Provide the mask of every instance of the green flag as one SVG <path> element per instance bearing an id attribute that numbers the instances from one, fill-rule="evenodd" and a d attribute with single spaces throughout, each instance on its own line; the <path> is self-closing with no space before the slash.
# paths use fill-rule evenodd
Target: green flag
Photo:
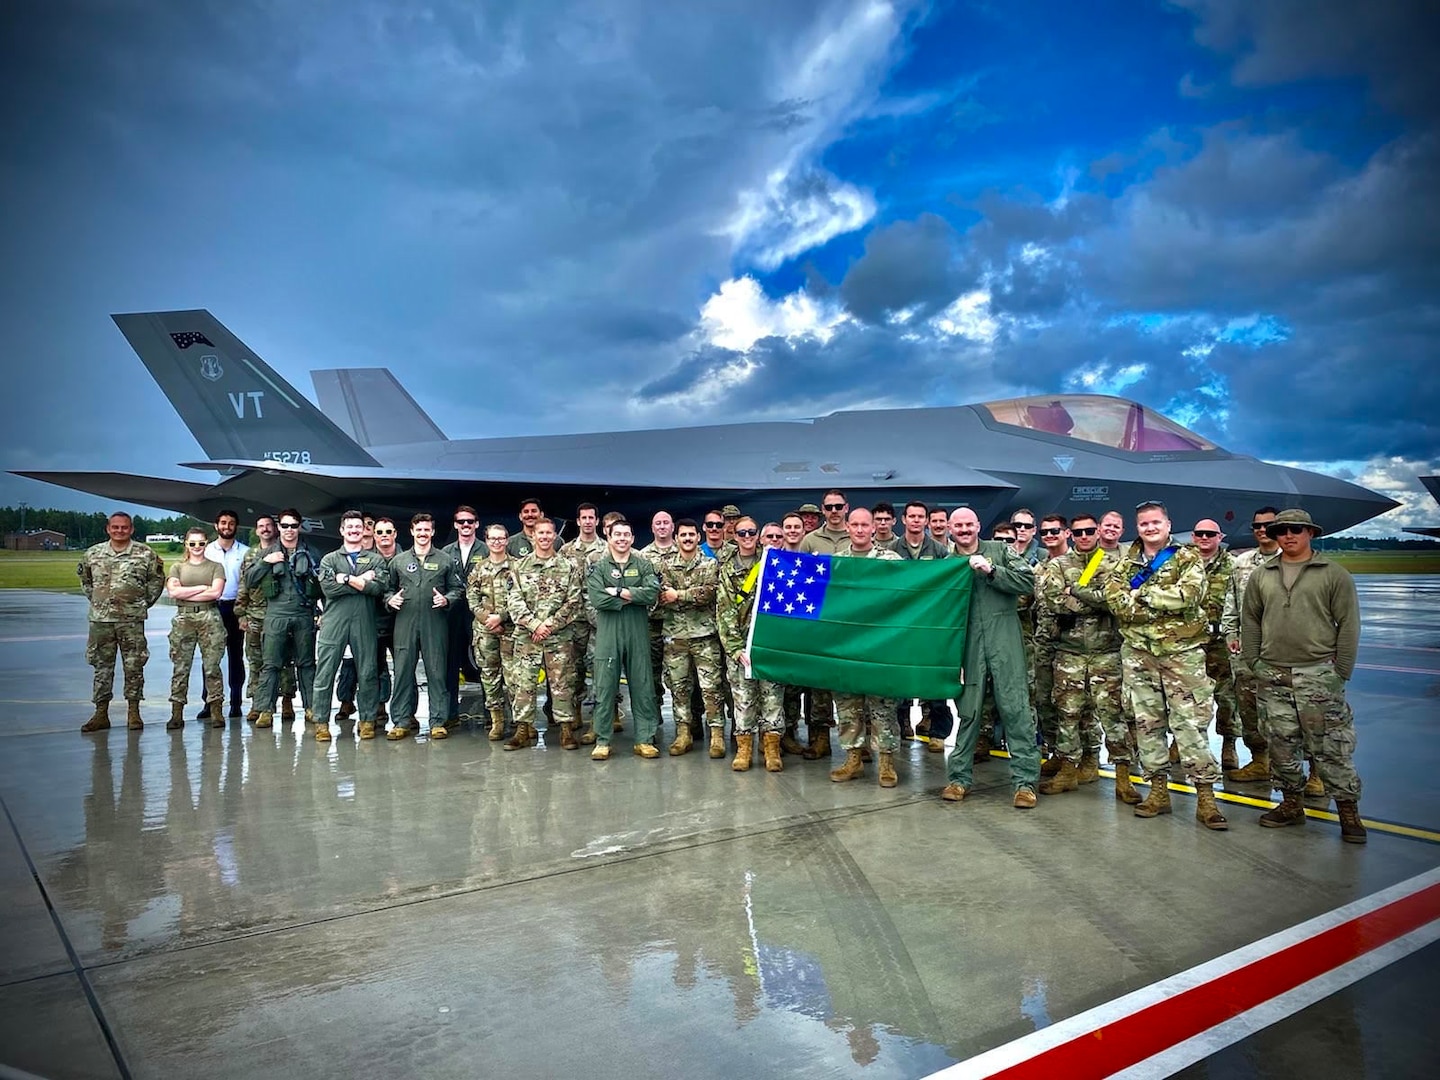
<path id="1" fill-rule="evenodd" d="M 948 699 L 958 696 L 971 589 L 971 570 L 966 559 L 906 561 L 787 552 L 768 548 L 756 589 L 748 652 L 755 677 L 791 685 L 894 698 Z"/>

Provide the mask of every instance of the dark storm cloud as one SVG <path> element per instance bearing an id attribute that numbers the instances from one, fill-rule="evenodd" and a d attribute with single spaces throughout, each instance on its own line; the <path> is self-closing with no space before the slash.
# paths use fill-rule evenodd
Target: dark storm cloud
<path id="1" fill-rule="evenodd" d="M 934 214 L 923 214 L 914 221 L 902 221 L 873 230 L 866 238 L 864 254 L 849 268 L 839 287 L 839 294 L 848 309 L 866 322 L 881 322 L 890 314 L 909 308 L 917 309 L 916 316 L 927 317 L 950 302 L 966 283 L 956 260 L 954 231 L 948 222 Z"/>

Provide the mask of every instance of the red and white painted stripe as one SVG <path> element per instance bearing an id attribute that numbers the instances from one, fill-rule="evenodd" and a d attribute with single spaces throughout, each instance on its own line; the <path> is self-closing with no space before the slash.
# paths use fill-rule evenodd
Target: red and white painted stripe
<path id="1" fill-rule="evenodd" d="M 1440 872 L 1439 868 L 1337 909 L 933 1074 L 930 1080 L 968 1080 L 985 1077 L 1025 1080 L 1063 1075 L 1069 1080 L 1117 1076 L 1133 1079 L 1166 1077 L 1291 1015 L 1440 938 Z"/>

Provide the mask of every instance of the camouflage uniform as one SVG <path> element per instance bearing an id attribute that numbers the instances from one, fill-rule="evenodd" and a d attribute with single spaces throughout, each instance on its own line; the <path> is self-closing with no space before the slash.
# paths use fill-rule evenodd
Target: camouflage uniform
<path id="1" fill-rule="evenodd" d="M 514 722 L 546 730 L 536 723 L 537 680 L 540 669 L 544 668 L 556 722 L 574 724 L 577 718 L 576 671 L 580 664 L 575 652 L 575 624 L 582 614 L 580 574 L 574 559 L 558 554 L 544 560 L 533 552 L 515 563 L 512 577 L 505 587 L 505 602 L 513 625 L 511 662 L 504 679 L 511 692 Z M 549 637 L 536 644 L 530 635 L 545 626 L 553 628 Z"/>
<path id="2" fill-rule="evenodd" d="M 724 665 L 716 618 L 716 594 L 719 564 L 697 552 L 688 562 L 678 554 L 662 559 L 658 565 L 662 589 L 675 589 L 679 595 L 675 603 L 657 605 L 662 617 L 665 674 L 671 693 L 676 728 L 693 725 L 694 719 L 691 712 L 693 684 L 698 681 L 703 696 L 705 719 L 710 728 L 723 728 L 724 720 L 722 688 L 720 675 Z"/>
<path id="3" fill-rule="evenodd" d="M 112 700 L 115 660 L 118 651 L 123 672 L 123 693 L 128 702 L 139 702 L 143 696 L 143 670 L 149 654 L 144 628 L 148 611 L 164 591 L 165 577 L 161 559 L 151 548 L 132 539 L 123 550 L 117 552 L 107 540 L 88 549 L 76 569 L 89 604 L 86 660 L 94 669 L 92 700 L 98 706 L 106 706 Z"/>
<path id="4" fill-rule="evenodd" d="M 1121 639 L 1116 622 L 1097 587 L 1119 559 L 1101 552 L 1101 561 L 1085 587 L 1078 584 L 1095 553 L 1072 551 L 1037 567 L 1036 596 L 1043 622 L 1054 629 L 1054 702 L 1058 718 L 1056 752 L 1074 765 L 1083 753 L 1099 750 L 1088 730 L 1082 737 L 1082 726 L 1099 722 L 1111 761 L 1128 767 L 1131 757 L 1129 734 L 1122 714 Z"/>
<path id="5" fill-rule="evenodd" d="M 662 709 L 664 689 L 668 682 L 666 676 L 664 619 L 659 603 L 650 611 L 648 626 L 651 671 L 656 698 L 657 717 Z M 660 548 L 653 541 L 638 550 L 637 554 L 645 558 L 660 572 L 665 561 L 678 556 L 678 549 L 673 542 L 668 548 Z"/>
<path id="6" fill-rule="evenodd" d="M 1220 630 L 1228 649 L 1240 643 L 1240 617 L 1247 585 L 1253 572 L 1276 553 L 1267 556 L 1257 548 L 1252 548 L 1232 557 L 1232 571 L 1226 590 L 1220 622 Z M 1238 652 L 1231 652 L 1230 656 L 1237 711 L 1245 744 L 1253 755 L 1267 750 L 1267 739 L 1261 723 L 1256 696 L 1255 676 L 1241 660 Z"/>
<path id="7" fill-rule="evenodd" d="M 1142 543 L 1136 540 L 1114 566 L 1103 585 L 1104 597 L 1119 621 L 1123 641 L 1121 657 L 1124 688 L 1135 712 L 1140 765 L 1147 778 L 1169 773 L 1169 752 L 1165 733 L 1173 733 L 1184 770 L 1192 783 L 1213 785 L 1221 779 L 1220 767 L 1210 750 L 1207 733 L 1213 710 L 1213 686 L 1205 672 L 1204 646 L 1209 630 L 1202 605 L 1207 587 L 1203 560 L 1193 547 L 1168 544 L 1175 552 L 1133 592 L 1130 581 L 1148 566 Z"/>
<path id="8" fill-rule="evenodd" d="M 757 577 L 751 578 L 752 570 L 759 565 L 760 552 L 746 559 L 736 550 L 718 563 L 718 577 L 715 598 L 717 624 L 734 704 L 734 734 L 752 734 L 756 731 L 780 733 L 784 731 L 783 697 L 783 684 L 753 678 L 738 658 L 745 648 L 754 606 Z"/>
<path id="9" fill-rule="evenodd" d="M 224 685 L 221 668 L 226 646 L 226 634 L 216 601 L 176 601 L 176 611 L 169 634 L 169 646 L 172 669 L 170 702 L 183 706 L 188 700 L 188 689 L 195 651 L 199 649 L 207 701 L 222 702 Z M 176 579 L 186 586 L 211 585 L 216 578 L 225 579 L 224 565 L 207 558 L 202 564 L 192 565 L 183 560 L 172 564 L 166 577 Z"/>
<path id="10" fill-rule="evenodd" d="M 467 601 L 474 619 L 472 650 L 474 663 L 479 671 L 486 702 L 491 708 L 502 707 L 508 698 L 506 676 L 513 662 L 513 621 L 509 613 L 507 597 L 515 562 L 508 557 L 503 562 L 495 563 L 486 558 L 474 562 L 466 586 Z M 491 614 L 501 615 L 500 629 L 492 632 L 485 628 L 485 623 Z"/>
<path id="11" fill-rule="evenodd" d="M 1235 684 L 1232 676 L 1230 655 L 1221 625 L 1226 595 L 1233 572 L 1234 558 L 1227 549 L 1222 548 L 1205 566 L 1206 590 L 1202 604 L 1208 627 L 1208 635 L 1204 648 L 1206 674 L 1212 680 L 1214 687 L 1216 733 L 1225 738 L 1237 738 L 1243 733 L 1237 723 L 1237 708 Z"/>
<path id="12" fill-rule="evenodd" d="M 571 626 L 574 656 L 572 667 L 572 696 L 575 703 L 577 722 L 580 716 L 580 704 L 585 697 L 587 678 L 593 682 L 594 666 L 594 635 L 596 616 L 594 609 L 589 605 L 584 584 L 589 567 L 609 549 L 604 538 L 598 535 L 588 543 L 577 537 L 561 546 L 557 553 L 569 559 L 575 564 L 579 582 L 581 609 Z"/>
<path id="13" fill-rule="evenodd" d="M 839 725 L 839 744 L 845 751 L 862 749 L 872 736 L 878 751 L 892 753 L 900 746 L 900 729 L 897 717 L 897 699 L 835 692 L 833 696 Z M 839 546 L 833 557 L 862 558 L 901 561 L 901 556 L 891 550 L 872 546 L 866 553 L 854 552 L 847 543 Z"/>
<path id="14" fill-rule="evenodd" d="M 262 638 L 268 599 L 262 589 L 248 585 L 248 574 L 261 555 L 259 544 L 250 546 L 242 560 L 235 610 L 236 618 L 245 622 L 244 637 L 248 683 L 246 696 L 250 698 L 255 708 L 260 708 L 258 690 L 263 670 Z M 296 677 L 294 663 L 287 661 L 280 672 L 279 695 L 286 700 L 292 699 L 296 692 Z"/>
<path id="15" fill-rule="evenodd" d="M 1253 668 L 1264 729 L 1267 733 L 1271 771 L 1278 787 L 1290 794 L 1304 789 L 1303 757 L 1311 757 L 1328 794 L 1340 802 L 1358 802 L 1362 785 L 1352 763 L 1357 742 L 1351 709 L 1345 697 L 1345 684 L 1353 672 L 1358 649 L 1361 615 L 1352 576 L 1347 570 L 1317 552 L 1304 564 L 1292 586 L 1287 589 L 1282 576 L 1283 561 L 1279 557 L 1263 562 L 1251 576 L 1242 605 L 1242 660 Z"/>
<path id="16" fill-rule="evenodd" d="M 805 698 L 807 731 L 812 741 L 819 730 L 828 728 L 835 720 L 834 694 L 828 688 L 802 688 Z M 802 538 L 799 550 L 809 553 L 832 554 L 843 544 L 848 545 L 849 539 L 848 529 L 832 530 L 823 522 L 820 527 L 808 533 Z"/>

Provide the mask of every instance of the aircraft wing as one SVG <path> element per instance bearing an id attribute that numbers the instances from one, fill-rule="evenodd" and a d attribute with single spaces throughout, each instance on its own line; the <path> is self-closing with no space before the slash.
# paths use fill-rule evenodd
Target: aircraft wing
<path id="1" fill-rule="evenodd" d="M 23 476 L 116 501 L 198 515 L 207 496 L 216 489 L 216 485 L 114 472 L 81 472 L 17 471 L 13 474 Z"/>

